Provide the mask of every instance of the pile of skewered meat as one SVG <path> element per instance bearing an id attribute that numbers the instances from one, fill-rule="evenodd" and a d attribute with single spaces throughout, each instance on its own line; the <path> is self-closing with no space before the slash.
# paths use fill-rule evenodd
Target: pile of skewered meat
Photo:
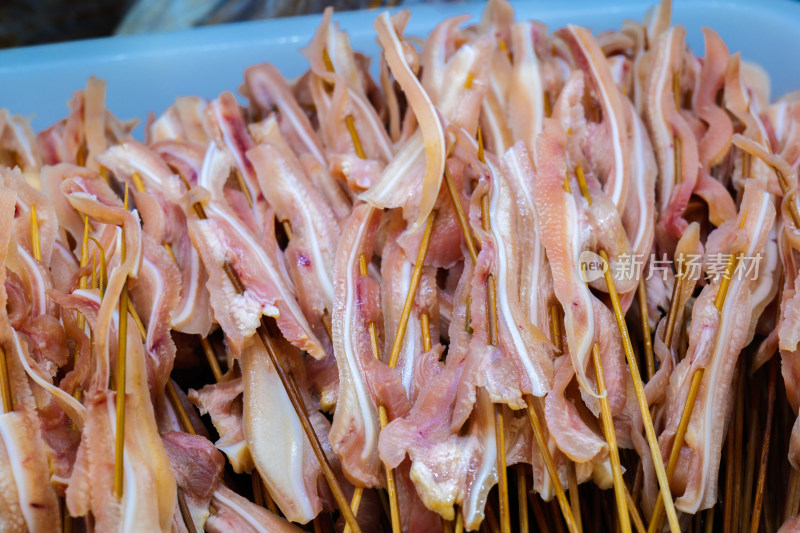
<path id="1" fill-rule="evenodd" d="M 768 77 L 706 29 L 704 56 L 687 49 L 684 27 L 671 25 L 669 1 L 653 8 L 645 21 L 596 35 L 573 24 L 551 32 L 539 22 L 518 21 L 506 0 L 490 0 L 478 25 L 466 26 L 467 16 L 444 20 L 424 41 L 404 34 L 409 12 L 378 15 L 374 27 L 382 50 L 372 78 L 369 58 L 353 50 L 328 11 L 304 52 L 310 70 L 291 83 L 267 62 L 245 70 L 241 103 L 228 91 L 211 100 L 184 96 L 145 124 L 145 143 L 132 139 L 136 121 L 120 121 L 105 108 L 105 83 L 94 78 L 70 100 L 68 117 L 35 135 L 24 118 L 0 113 L 0 386 L 0 531 L 335 531 L 449 531 L 598 530 L 800 530 L 800 425 L 794 422 L 800 402 L 800 211 L 796 194 L 800 156 L 800 99 L 794 93 L 770 104 Z"/>

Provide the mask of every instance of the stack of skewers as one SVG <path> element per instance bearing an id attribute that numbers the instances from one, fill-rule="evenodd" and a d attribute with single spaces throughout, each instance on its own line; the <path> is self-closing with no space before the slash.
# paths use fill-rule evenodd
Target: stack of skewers
<path id="1" fill-rule="evenodd" d="M 796 195 L 800 157 L 800 100 L 795 92 L 771 104 L 767 74 L 730 51 L 716 33 L 706 28 L 703 57 L 687 49 L 683 27 L 671 25 L 668 0 L 653 8 L 645 21 L 596 35 L 574 24 L 552 31 L 538 22 L 518 21 L 506 0 L 490 0 L 478 25 L 466 26 L 466 16 L 444 20 L 425 40 L 404 35 L 410 12 L 378 15 L 374 26 L 381 49 L 374 80 L 368 58 L 353 50 L 328 11 L 304 52 L 311 69 L 290 83 L 269 63 L 247 68 L 240 92 L 246 107 L 229 91 L 210 101 L 188 95 L 145 123 L 145 142 L 131 138 L 136 121 L 118 120 L 105 106 L 105 83 L 95 77 L 70 100 L 68 117 L 35 135 L 23 118 L 0 113 L 0 318 L 0 531 L 411 531 L 674 531 L 800 531 L 800 426 L 795 421 L 800 403 L 800 209 Z"/>

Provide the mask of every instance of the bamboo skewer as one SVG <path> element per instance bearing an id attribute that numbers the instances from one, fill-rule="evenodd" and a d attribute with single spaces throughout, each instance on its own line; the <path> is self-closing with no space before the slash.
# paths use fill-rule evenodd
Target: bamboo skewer
<path id="1" fill-rule="evenodd" d="M 640 276 L 637 293 L 641 319 L 642 323 L 642 332 L 644 347 L 645 364 L 648 381 L 652 378 L 655 372 L 655 361 L 650 327 L 645 284 L 644 279 Z"/>
<path id="2" fill-rule="evenodd" d="M 678 461 L 680 457 L 680 451 L 691 416 L 692 409 L 695 402 L 698 390 L 704 373 L 704 369 L 700 367 L 693 375 L 692 380 L 684 409 L 681 416 L 670 453 L 666 471 L 668 478 L 671 478 L 677 466 Z M 664 503 L 662 497 L 657 497 L 656 503 L 648 531 L 651 533 L 655 531 L 659 528 L 664 508 Z"/>
<path id="3" fill-rule="evenodd" d="M 734 456 L 736 460 L 736 467 L 734 471 L 734 485 L 732 513 L 732 522 L 737 531 L 742 527 L 740 521 L 740 509 L 742 492 L 741 485 L 741 477 L 742 473 L 741 466 L 742 448 L 743 420 L 743 413 L 744 387 L 746 380 L 746 372 L 742 364 L 741 374 L 735 394 L 735 403 L 736 407 L 735 411 L 734 438 Z"/>
<path id="4" fill-rule="evenodd" d="M 735 476 L 734 472 L 735 466 L 735 449 L 734 438 L 735 428 L 729 428 L 726 439 L 725 448 L 726 446 L 725 495 L 734 495 L 734 482 Z M 733 502 L 733 497 L 725 497 L 723 504 L 723 524 L 722 531 L 725 533 L 730 533 L 734 530 L 732 522 L 733 516 L 732 512 Z M 738 382 L 741 377 L 741 368 L 738 366 L 734 380 L 733 390 L 738 389 Z"/>
<path id="5" fill-rule="evenodd" d="M 81 269 L 84 269 L 88 264 L 88 252 L 89 230 L 89 223 L 88 216 L 84 215 L 83 219 L 84 223 L 83 239 L 82 240 L 80 261 L 79 264 Z M 85 274 L 80 276 L 79 285 L 80 289 L 87 289 L 87 277 Z M 78 313 L 78 325 L 79 329 L 83 330 L 85 325 L 85 318 L 82 313 Z"/>
<path id="6" fill-rule="evenodd" d="M 8 413 L 13 411 L 13 403 L 6 356 L 5 352 L 1 346 L 0 348 L 0 387 L 2 390 L 3 412 Z"/>
<path id="7" fill-rule="evenodd" d="M 434 222 L 436 217 L 435 209 L 428 217 L 416 261 L 414 267 L 408 292 L 404 304 L 390 355 L 389 368 L 396 368 L 405 333 L 424 265 L 424 261 L 428 250 Z M 400 531 L 399 507 L 396 491 L 396 483 L 392 471 L 387 468 L 387 484 L 390 497 L 390 509 L 393 531 Z M 431 349 L 431 344 L 427 313 L 420 317 L 425 352 Z M 375 324 L 370 321 L 369 326 L 373 354 L 376 359 L 380 360 Z M 357 513 L 363 491 L 362 487 L 356 487 L 354 491 L 350 506 L 354 513 Z M 384 406 L 379 406 L 379 415 L 381 419 L 381 430 L 389 422 Z M 367 275 L 366 260 L 363 254 L 360 259 L 360 268 L 362 277 Z M 354 128 L 350 134 L 355 134 Z M 356 146 L 360 148 L 360 141 Z M 349 529 L 345 527 L 345 533 Z"/>
<path id="8" fill-rule="evenodd" d="M 606 389 L 598 343 L 596 341 L 592 347 L 592 354 L 600 406 L 602 423 L 604 436 L 608 444 L 609 454 L 614 481 L 614 489 L 620 529 L 623 533 L 630 533 L 631 529 L 624 481 L 622 477 L 620 460 L 610 405 Z"/>
<path id="9" fill-rule="evenodd" d="M 763 504 L 767 470 L 769 449 L 771 441 L 771 435 L 774 412 L 775 394 L 777 366 L 777 362 L 774 358 L 770 364 L 769 375 L 767 399 L 767 413 L 761 451 L 758 478 L 755 498 L 750 525 L 750 532 L 755 533 L 758 531 L 761 509 Z"/>
<path id="10" fill-rule="evenodd" d="M 672 465 L 666 474 L 670 479 L 677 464 L 687 427 L 690 420 L 696 396 L 702 381 L 704 369 L 699 367 L 693 374 L 690 387 L 670 454 L 668 465 Z M 722 311 L 735 264 L 735 259 L 730 257 L 726 266 L 715 302 L 718 313 Z M 660 512 L 663 505 L 661 495 L 658 496 L 648 531 L 652 533 L 659 527 L 661 518 Z M 732 468 L 732 457 L 729 449 L 729 455 L 726 460 L 728 464 L 726 468 L 726 494 L 732 494 L 733 487 Z M 725 498 L 725 523 L 728 523 L 732 505 L 731 498 Z M 674 289 L 671 308 L 676 307 L 678 294 Z M 683 279 L 682 273 L 675 281 L 676 289 Z M 665 336 L 665 342 L 669 348 L 671 336 Z M 738 388 L 739 373 L 737 375 L 734 390 Z M 745 213 L 740 224 L 743 228 L 746 215 Z M 723 528 L 727 531 L 727 525 Z"/>
<path id="11" fill-rule="evenodd" d="M 405 300 L 397 330 L 391 350 L 389 364 L 390 368 L 396 368 L 405 334 L 409 317 L 411 312 L 424 265 L 425 258 L 429 247 L 433 226 L 436 216 L 436 212 L 434 209 L 428 216 L 417 258 L 412 273 L 409 289 Z"/>
<path id="12" fill-rule="evenodd" d="M 395 477 L 392 469 L 386 467 L 387 490 L 389 497 L 390 518 L 392 525 L 392 532 L 397 533 L 401 530 L 399 512 L 399 505 Z M 368 325 L 371 345 L 374 358 L 380 361 L 380 356 L 376 326 L 374 322 L 370 321 Z M 363 491 L 363 487 L 355 487 L 350 506 L 355 516 L 357 514 Z M 384 406 L 379 404 L 378 408 L 381 430 L 388 424 L 388 417 Z M 366 258 L 364 254 L 361 254 L 359 264 L 361 276 L 367 276 L 368 274 Z M 350 529 L 349 525 L 345 525 L 344 533 L 349 533 Z M 429 216 L 429 222 L 425 229 L 432 227 L 432 221 Z"/>
<path id="13" fill-rule="evenodd" d="M 32 242 L 32 249 L 34 258 L 38 261 L 41 261 L 41 248 L 39 231 L 38 226 L 38 219 L 36 215 L 36 208 L 35 204 L 31 204 L 30 209 L 31 224 Z"/>
<path id="14" fill-rule="evenodd" d="M 643 521 L 638 509 L 637 505 L 630 492 L 627 486 L 625 486 L 625 491 L 630 517 L 637 532 L 638 533 L 646 533 L 646 528 Z"/>
<path id="15" fill-rule="evenodd" d="M 670 502 L 666 505 L 667 514 L 672 533 L 678 533 L 680 529 L 672 501 L 671 495 L 647 400 L 627 327 L 606 251 L 600 249 L 600 255 L 604 263 L 603 270 L 618 328 L 622 338 L 623 346 L 637 398 L 647 439 L 658 480 L 662 497 Z M 575 170 L 581 193 L 591 206 L 591 200 L 582 167 L 578 165 Z M 612 456 L 612 467 L 615 471 L 615 491 L 618 478 L 621 490 L 623 482 L 619 463 L 618 450 L 614 450 L 615 454 Z M 624 532 L 628 516 L 623 507 L 618 506 L 620 513 L 620 523 Z M 599 361 L 599 348 L 596 342 L 593 352 L 597 359 L 595 363 L 596 371 L 602 373 L 602 367 Z M 613 434 L 613 422 L 609 417 L 608 424 L 604 423 L 604 427 L 609 426 Z M 601 397 L 601 413 L 606 411 L 602 408 L 602 404 L 608 402 L 607 396 L 604 401 Z M 609 405 L 606 417 L 611 416 Z M 617 500 L 619 505 L 621 499 L 618 493 Z M 599 385 L 601 376 L 597 376 Z M 613 459 L 616 454 L 616 466 Z M 602 395 L 603 391 L 597 390 Z M 627 524 L 628 530 L 631 526 Z"/>
<path id="16" fill-rule="evenodd" d="M 128 281 L 126 276 L 118 304 L 118 343 L 116 389 L 116 423 L 114 493 L 117 499 L 121 499 L 123 491 L 124 463 L 125 413 L 127 350 L 128 285 Z M 126 261 L 126 232 L 123 224 L 120 234 L 120 267 Z M 127 211 L 129 192 L 126 184 L 124 206 Z"/>
<path id="17" fill-rule="evenodd" d="M 556 493 L 556 498 L 568 528 L 571 533 L 581 532 L 581 529 L 573 516 L 580 513 L 575 513 L 566 497 L 551 454 L 547 442 L 544 437 L 544 433 L 537 410 L 531 398 L 527 398 L 526 405 L 526 409 L 531 427 L 533 428 L 533 433 L 544 460 L 545 465 Z M 577 495 L 575 500 L 577 503 Z"/>
<path id="18" fill-rule="evenodd" d="M 756 475 L 755 472 L 756 453 L 758 445 L 758 418 L 756 415 L 758 408 L 756 395 L 751 396 L 752 402 L 748 431 L 747 452 L 745 462 L 745 479 L 742 499 L 746 504 L 742 507 L 742 518 L 741 523 L 745 525 L 750 524 L 752 512 L 752 507 L 747 504 L 753 500 L 753 486 Z"/>
<path id="19" fill-rule="evenodd" d="M 495 404 L 495 440 L 497 449 L 498 493 L 501 533 L 510 533 L 510 508 L 506 462 L 505 437 L 502 410 L 501 405 Z M 487 277 L 486 283 L 487 289 L 489 328 L 489 340 L 492 346 L 498 346 L 498 328 L 496 282 L 494 276 L 491 272 Z M 488 194 L 481 198 L 481 219 L 483 231 L 491 232 L 491 225 L 489 209 L 489 199 Z M 480 129 L 478 133 L 479 159 L 484 163 Z"/>
<path id="20" fill-rule="evenodd" d="M 517 476 L 517 501 L 519 518 L 518 523 L 520 532 L 525 532 L 529 531 L 528 503 L 527 500 L 527 483 L 524 470 L 520 464 L 516 470 Z"/>
<path id="21" fill-rule="evenodd" d="M 569 493 L 569 498 L 572 515 L 574 519 L 577 531 L 582 531 L 583 527 L 582 522 L 579 489 L 577 478 L 576 466 L 574 462 L 568 459 L 567 460 L 567 474 Z"/>

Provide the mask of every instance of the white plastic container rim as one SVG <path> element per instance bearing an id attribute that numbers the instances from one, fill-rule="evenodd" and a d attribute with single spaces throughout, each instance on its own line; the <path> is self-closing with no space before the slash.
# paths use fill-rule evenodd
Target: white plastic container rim
<path id="1" fill-rule="evenodd" d="M 302 74 L 309 66 L 299 50 L 308 43 L 321 19 L 320 15 L 307 16 L 210 26 L 172 33 L 115 37 L 14 49 L 0 51 L 0 108 L 32 118 L 34 131 L 45 128 L 68 114 L 67 102 L 75 91 L 85 86 L 88 76 L 93 75 L 108 81 L 106 106 L 120 119 L 139 118 L 143 123 L 149 112 L 160 113 L 180 95 L 197 95 L 212 99 L 225 90 L 236 92 L 242 81 L 244 68 L 264 61 L 274 63 L 289 79 Z M 732 53 L 740 51 L 745 59 L 761 64 L 772 78 L 772 100 L 787 92 L 800 89 L 800 3 L 788 0 L 749 1 L 745 0 L 700 0 L 696 1 L 676 1 L 673 6 L 672 21 L 686 26 L 688 43 L 696 54 L 703 55 L 702 26 L 711 27 L 721 35 Z M 606 3 L 590 0 L 575 0 L 559 3 L 548 0 L 513 1 L 517 20 L 540 20 L 553 29 L 572 23 L 585 26 L 596 32 L 620 27 L 625 19 L 642 20 L 653 0 L 619 0 Z M 485 4 L 481 2 L 448 2 L 429 5 L 411 5 L 412 16 L 405 32 L 410 35 L 425 35 L 444 18 L 465 13 L 473 15 L 471 23 L 478 21 Z M 372 26 L 379 9 L 336 13 L 333 20 L 348 32 L 353 49 L 375 57 L 378 47 Z M 134 136 L 143 136 L 143 128 L 139 125 Z"/>

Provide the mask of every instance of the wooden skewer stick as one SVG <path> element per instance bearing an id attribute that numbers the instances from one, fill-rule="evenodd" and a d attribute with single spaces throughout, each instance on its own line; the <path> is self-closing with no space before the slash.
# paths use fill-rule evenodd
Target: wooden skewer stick
<path id="1" fill-rule="evenodd" d="M 100 257 L 99 260 L 99 276 L 97 280 L 97 288 L 99 288 L 101 295 L 104 295 L 107 284 L 108 277 L 107 274 L 107 267 L 105 249 L 99 241 L 93 237 L 89 237 L 95 244 L 98 249 Z"/>
<path id="2" fill-rule="evenodd" d="M 751 396 L 752 402 L 749 407 L 751 414 L 748 429 L 746 434 L 748 435 L 747 450 L 745 461 L 745 478 L 742 498 L 745 503 L 742 507 L 741 523 L 744 525 L 750 524 L 751 520 L 752 510 L 751 506 L 746 503 L 753 501 L 753 487 L 756 476 L 756 453 L 758 446 L 758 434 L 759 420 L 757 415 L 758 411 L 758 403 L 757 396 L 757 392 Z"/>
<path id="3" fill-rule="evenodd" d="M 389 367 L 394 369 L 397 365 L 402 344 L 423 268 L 429 245 L 436 214 L 435 210 L 429 214 L 417 258 L 412 273 L 410 285 L 404 304 L 390 355 Z M 387 468 L 387 487 L 390 494 L 390 509 L 393 531 L 400 531 L 399 508 L 396 491 L 396 482 L 392 471 Z M 424 344 L 426 345 L 425 350 L 430 350 L 430 340 L 428 318 L 424 313 L 420 318 Z M 369 322 L 369 327 L 373 353 L 376 359 L 380 359 L 377 341 L 377 335 L 374 322 Z M 356 487 L 354 491 L 350 506 L 353 512 L 357 514 L 364 488 Z M 384 406 L 379 406 L 382 429 L 389 422 Z M 362 276 L 367 276 L 366 259 L 362 254 L 360 266 Z M 358 138 L 353 127 L 350 132 L 354 139 Z M 355 145 L 360 149 L 360 142 Z M 349 531 L 345 527 L 345 533 Z"/>
<path id="4" fill-rule="evenodd" d="M 734 413 L 735 421 L 733 425 L 735 429 L 734 436 L 734 454 L 736 461 L 734 476 L 734 490 L 733 495 L 732 518 L 732 523 L 736 525 L 737 530 L 741 527 L 746 527 L 746 524 L 740 526 L 740 510 L 742 491 L 741 483 L 742 473 L 741 463 L 742 451 L 742 437 L 744 430 L 744 388 L 746 381 L 746 372 L 742 364 L 742 374 L 739 380 L 735 395 L 735 409 Z"/>
<path id="5" fill-rule="evenodd" d="M 583 530 L 582 523 L 579 491 L 577 479 L 577 474 L 574 461 L 567 459 L 567 473 L 569 492 L 569 499 L 572 518 L 564 514 L 565 521 L 572 532 L 570 522 L 573 521 L 575 525 L 575 529 L 579 532 Z M 563 349 L 560 322 L 557 305 L 553 305 L 549 308 L 550 312 L 552 336 L 554 344 L 558 353 L 563 353 Z M 560 483 L 560 478 L 555 473 L 554 462 L 551 456 L 544 459 L 545 464 L 558 497 L 559 490 L 563 493 L 563 488 Z M 550 472 L 548 465 L 553 465 L 553 472 Z M 549 455 L 549 448 L 547 448 L 547 454 Z"/>
<path id="6" fill-rule="evenodd" d="M 664 501 L 668 502 L 665 506 L 672 533 L 678 533 L 680 529 L 675 511 L 668 480 L 653 424 L 641 377 L 636 360 L 619 298 L 610 268 L 608 257 L 605 251 L 601 250 L 600 255 L 606 265 L 604 272 L 618 327 L 621 334 L 625 353 L 637 398 L 645 430 L 660 488 L 660 494 Z"/>
<path id="7" fill-rule="evenodd" d="M 577 479 L 576 464 L 567 458 L 567 474 L 569 493 L 569 498 L 572 514 L 578 531 L 582 531 L 582 522 L 580 502 L 579 487 Z"/>
<path id="8" fill-rule="evenodd" d="M 594 342 L 592 349 L 592 355 L 598 391 L 602 423 L 604 435 L 607 442 L 614 481 L 614 487 L 620 530 L 624 533 L 631 533 L 631 528 L 623 477 L 622 477 L 620 459 L 609 401 L 606 389 L 598 343 Z"/>
<path id="9" fill-rule="evenodd" d="M 35 204 L 31 204 L 30 207 L 31 227 L 32 239 L 32 249 L 34 258 L 38 261 L 41 261 L 41 248 L 39 231 L 38 226 L 38 219 L 36 213 L 36 208 Z"/>
<path id="10" fill-rule="evenodd" d="M 678 461 L 680 457 L 680 450 L 682 446 L 691 416 L 691 414 L 702 379 L 704 373 L 704 369 L 700 367 L 693 375 L 685 406 L 680 419 L 668 460 L 666 471 L 668 478 L 671 478 L 677 466 Z M 659 494 L 657 498 L 656 503 L 648 531 L 651 533 L 659 529 L 665 504 Z"/>
<path id="11" fill-rule="evenodd" d="M 637 533 L 646 533 L 646 528 L 643 521 L 638 509 L 636 502 L 633 498 L 627 486 L 625 486 L 625 493 L 628 506 L 629 513 Z"/>
<path id="12" fill-rule="evenodd" d="M 0 387 L 2 390 L 3 412 L 8 413 L 13 411 L 13 403 L 9 376 L 8 371 L 6 355 L 2 347 L 0 347 Z"/>
<path id="13" fill-rule="evenodd" d="M 758 477 L 755 499 L 750 524 L 750 533 L 757 533 L 759 525 L 761 509 L 763 504 L 770 443 L 774 410 L 777 366 L 777 361 L 774 357 L 770 364 L 767 399 L 767 415 L 765 425 L 764 435 L 762 443 Z"/>
<path id="14" fill-rule="evenodd" d="M 678 461 L 686 430 L 688 426 L 698 390 L 702 381 L 704 369 L 699 367 L 693 374 L 686 402 L 675 437 L 668 462 L 667 478 L 671 478 Z M 715 302 L 716 310 L 721 313 L 735 264 L 735 259 L 731 255 L 726 266 Z M 661 514 L 663 507 L 662 494 L 658 495 L 648 531 L 652 533 L 660 526 Z M 726 491 L 726 494 L 732 494 L 732 476 L 726 476 L 726 484 L 731 483 L 731 490 Z M 675 290 L 671 307 L 676 307 L 678 295 Z M 675 286 L 677 287 L 683 278 L 682 274 L 676 277 Z M 726 509 L 730 507 L 730 499 L 728 498 L 725 503 Z M 740 224 L 742 228 L 746 217 L 745 213 Z M 671 334 L 669 337 L 665 336 L 665 344 L 671 339 Z M 725 512 L 726 518 L 729 513 Z"/>
<path id="15" fill-rule="evenodd" d="M 457 218 L 459 222 L 469 254 L 473 262 L 473 264 L 477 262 L 477 249 L 472 236 L 470 227 L 468 222 L 451 174 L 447 165 L 445 165 L 444 173 L 445 181 L 450 197 L 455 209 Z"/>
<path id="16" fill-rule="evenodd" d="M 567 499 L 548 446 L 537 410 L 533 398 L 526 398 L 526 409 L 531 427 L 538 446 L 542 454 L 546 469 L 553 484 L 557 500 L 568 529 L 572 533 L 576 533 L 581 531 L 574 517 L 573 509 Z"/>
<path id="17" fill-rule="evenodd" d="M 436 216 L 436 210 L 433 210 L 428 216 L 417 258 L 412 273 L 409 289 L 405 300 L 392 348 L 389 363 L 390 368 L 395 368 L 398 362 L 400 352 L 404 338 L 407 325 L 423 270 L 425 258 L 429 247 L 433 226 Z"/>
<path id="18" fill-rule="evenodd" d="M 114 493 L 118 500 L 122 497 L 123 488 L 124 466 L 125 411 L 127 347 L 128 287 L 128 281 L 126 276 L 119 300 L 118 309 L 118 343 L 116 389 L 116 423 Z M 126 261 L 126 234 L 123 224 L 120 234 L 120 266 Z M 127 211 L 129 192 L 126 184 L 124 206 Z"/>
<path id="19" fill-rule="evenodd" d="M 89 221 L 88 216 L 84 215 L 84 228 L 81 249 L 80 261 L 79 264 L 81 269 L 85 268 L 88 264 L 88 252 L 89 230 Z M 79 280 L 79 289 L 87 289 L 87 275 L 82 275 Z M 78 325 L 79 329 L 83 330 L 85 325 L 85 318 L 82 313 L 78 313 Z"/>
<path id="20" fill-rule="evenodd" d="M 430 320 L 427 312 L 423 312 L 420 316 L 420 322 L 422 337 L 423 350 L 426 352 L 432 350 L 432 340 L 430 336 Z"/>
<path id="21" fill-rule="evenodd" d="M 663 340 L 668 349 L 671 348 L 672 341 L 679 303 L 681 288 L 683 281 L 683 276 L 682 263 L 676 260 L 677 266 L 677 271 L 674 279 L 673 288 L 669 310 L 668 309 L 667 322 Z"/>
<path id="22" fill-rule="evenodd" d="M 462 205 L 452 177 L 446 164 L 445 166 L 444 175 L 447 188 L 456 213 L 469 254 L 473 262 L 473 264 L 477 262 L 477 249 Z M 563 494 L 563 489 L 551 456 L 545 442 L 541 428 L 541 424 L 535 425 L 529 417 L 533 432 L 538 442 L 545 443 L 540 445 L 544 461 L 554 487 Z M 575 524 L 574 518 L 571 518 L 572 514 L 571 510 L 567 504 L 566 508 L 570 518 L 565 515 L 565 520 L 569 524 L 571 523 L 577 528 L 572 531 L 580 531 Z M 532 404 L 527 400 L 528 411 L 530 412 Z M 482 146 L 479 142 L 479 153 L 482 157 Z M 562 512 L 565 512 L 565 508 L 561 506 Z M 560 334 L 558 336 L 559 341 L 560 343 Z"/>
<path id="23" fill-rule="evenodd" d="M 645 284 L 644 279 L 640 276 L 637 293 L 641 319 L 642 323 L 642 333 L 644 345 L 645 364 L 648 381 L 652 378 L 655 372 L 655 360 L 650 327 Z"/>
<path id="24" fill-rule="evenodd" d="M 528 503 L 527 500 L 527 484 L 524 470 L 520 464 L 516 469 L 517 477 L 517 496 L 519 520 L 519 531 L 524 532 L 529 531 Z"/>
<path id="25" fill-rule="evenodd" d="M 393 533 L 399 533 L 401 529 L 399 513 L 399 504 L 395 479 L 393 470 L 386 467 L 387 490 L 389 497 L 390 517 Z M 380 360 L 380 356 L 376 326 L 374 322 L 370 321 L 368 327 L 373 355 L 377 360 Z M 350 506 L 354 514 L 357 514 L 363 491 L 363 487 L 355 487 Z M 379 405 L 378 407 L 381 430 L 388 424 L 388 417 L 384 405 Z M 366 256 L 363 253 L 360 257 L 359 266 L 361 276 L 368 276 Z M 350 529 L 346 524 L 344 532 L 349 533 Z M 429 218 L 429 227 L 432 224 Z"/>
<path id="26" fill-rule="evenodd" d="M 621 334 L 625 355 L 627 360 L 644 426 L 645 432 L 650 449 L 662 497 L 667 501 L 666 509 L 669 522 L 672 533 L 678 533 L 680 529 L 673 503 L 669 486 L 651 416 L 636 358 L 632 346 L 625 318 L 616 288 L 608 257 L 605 250 L 600 250 L 600 255 L 604 263 L 603 270 L 618 328 Z M 591 206 L 591 200 L 582 168 L 579 164 L 576 168 L 576 176 L 582 193 Z M 628 515 L 620 510 L 620 521 L 624 524 L 628 519 Z M 613 424 L 610 419 L 611 426 L 613 431 Z M 599 348 L 597 352 L 599 359 Z"/>
<path id="27" fill-rule="evenodd" d="M 502 410 L 502 405 L 495 404 L 495 441 L 497 450 L 498 494 L 501 533 L 510 533 L 511 529 L 510 522 L 510 504 L 508 488 L 507 466 L 505 444 L 505 435 Z M 497 290 L 496 281 L 493 274 L 489 273 L 486 280 L 488 307 L 489 329 L 489 338 L 491 345 L 498 346 L 498 341 Z M 491 225 L 488 193 L 481 198 L 482 227 L 484 231 L 491 232 Z M 478 157 L 484 163 L 481 135 L 479 127 L 478 132 Z"/>
<path id="28" fill-rule="evenodd" d="M 734 438 L 735 428 L 729 427 L 726 438 L 725 446 L 726 450 L 725 465 L 725 490 L 723 494 L 728 496 L 724 498 L 723 507 L 723 524 L 722 531 L 725 533 L 731 533 L 734 529 L 732 524 L 733 516 L 732 512 L 734 493 L 734 482 L 735 476 L 734 471 L 736 467 L 735 462 L 735 449 Z M 737 365 L 736 373 L 734 379 L 733 390 L 738 390 L 738 381 L 741 377 L 742 369 Z M 735 423 L 735 419 L 730 421 L 732 427 Z"/>
<path id="29" fill-rule="evenodd" d="M 627 489 L 622 475 L 620 459 L 609 401 L 605 386 L 604 372 L 602 366 L 599 349 L 599 344 L 595 341 L 592 347 L 592 357 L 595 370 L 603 430 L 604 436 L 609 448 L 609 458 L 611 465 L 614 483 L 615 498 L 620 531 L 624 533 L 631 533 L 631 527 L 626 495 Z M 578 164 L 575 171 L 581 193 L 589 204 L 592 202 L 581 166 Z M 610 270 L 607 257 L 600 256 L 604 259 L 604 271 L 607 275 L 606 281 L 610 291 L 613 282 L 613 278 L 609 281 Z M 571 191 L 568 177 L 565 175 L 564 188 L 567 192 Z M 632 373 L 635 367 L 631 367 L 631 375 Z M 646 412 L 649 416 L 649 407 Z M 661 457 L 659 451 L 657 458 Z M 627 326 L 624 332 L 627 333 Z M 622 335 L 622 328 L 619 329 Z"/>

